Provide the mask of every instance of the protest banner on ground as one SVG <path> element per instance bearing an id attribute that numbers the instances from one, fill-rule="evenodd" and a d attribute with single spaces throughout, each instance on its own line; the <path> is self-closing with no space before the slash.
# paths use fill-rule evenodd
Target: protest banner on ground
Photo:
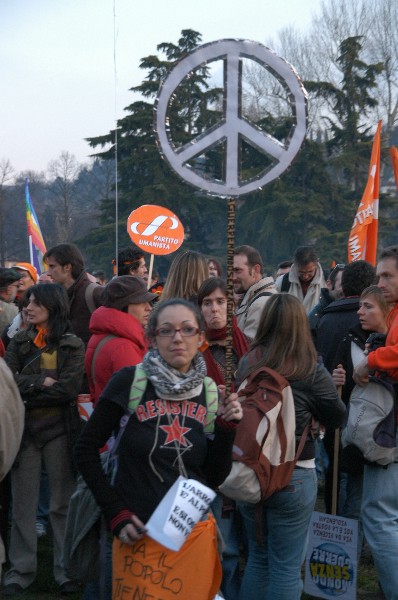
<path id="1" fill-rule="evenodd" d="M 357 584 L 357 566 L 358 524 L 356 520 L 314 511 L 309 528 L 309 540 L 306 558 L 304 591 L 313 596 L 326 599 L 337 598 L 344 600 L 355 600 Z"/>

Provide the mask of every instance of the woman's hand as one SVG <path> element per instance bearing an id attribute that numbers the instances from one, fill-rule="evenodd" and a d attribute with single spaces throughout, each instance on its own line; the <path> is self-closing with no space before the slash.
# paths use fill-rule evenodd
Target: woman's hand
<path id="1" fill-rule="evenodd" d="M 337 387 L 345 385 L 346 381 L 346 372 L 342 365 L 340 364 L 333 370 L 332 375 L 332 377 L 333 381 L 336 386 Z"/>
<path id="2" fill-rule="evenodd" d="M 42 385 L 46 387 L 49 387 L 53 385 L 57 382 L 57 380 L 51 377 L 47 376 L 44 380 Z"/>
<path id="3" fill-rule="evenodd" d="M 223 400 L 219 407 L 218 414 L 226 421 L 239 421 L 242 419 L 243 413 L 241 404 L 238 398 L 238 393 L 231 393 L 228 397 Z"/>
<path id="4" fill-rule="evenodd" d="M 136 515 L 132 515 L 131 519 L 132 523 L 127 525 L 123 527 L 118 536 L 121 541 L 126 544 L 133 545 L 137 541 L 143 538 L 146 532 L 146 529 L 144 524 Z"/>

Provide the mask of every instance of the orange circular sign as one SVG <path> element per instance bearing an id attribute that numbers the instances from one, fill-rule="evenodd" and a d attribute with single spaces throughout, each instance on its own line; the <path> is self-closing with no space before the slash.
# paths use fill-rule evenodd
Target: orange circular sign
<path id="1" fill-rule="evenodd" d="M 175 251 L 180 247 L 184 240 L 184 230 L 183 226 L 176 215 L 166 208 L 156 205 L 144 205 L 130 213 L 128 218 L 127 227 L 128 232 L 133 242 L 143 250 L 149 253 L 159 255 L 166 255 Z"/>

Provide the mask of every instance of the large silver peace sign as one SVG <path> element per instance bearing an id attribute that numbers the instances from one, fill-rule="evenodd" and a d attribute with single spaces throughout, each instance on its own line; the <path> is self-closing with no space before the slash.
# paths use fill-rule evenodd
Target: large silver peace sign
<path id="1" fill-rule="evenodd" d="M 172 168 L 189 183 L 209 193 L 224 196 L 238 196 L 254 191 L 281 175 L 290 164 L 297 153 L 304 139 L 306 131 L 306 92 L 297 74 L 291 65 L 261 44 L 251 41 L 226 39 L 201 46 L 181 60 L 165 80 L 160 89 L 155 106 L 156 131 L 161 150 Z M 176 147 L 171 138 L 168 125 L 168 110 L 174 94 L 182 81 L 190 72 L 207 63 L 222 59 L 224 63 L 224 75 L 225 87 L 224 116 L 217 125 L 209 129 L 181 147 Z M 288 91 L 292 113 L 295 118 L 295 123 L 287 139 L 282 143 L 277 139 L 244 118 L 240 114 L 241 93 L 240 76 L 240 62 L 242 58 L 254 60 L 272 73 Z M 193 159 L 223 141 L 226 141 L 225 174 L 225 181 L 203 177 L 188 164 Z M 240 180 L 239 159 L 239 141 L 240 137 L 271 159 L 271 164 L 254 178 L 244 181 Z"/>

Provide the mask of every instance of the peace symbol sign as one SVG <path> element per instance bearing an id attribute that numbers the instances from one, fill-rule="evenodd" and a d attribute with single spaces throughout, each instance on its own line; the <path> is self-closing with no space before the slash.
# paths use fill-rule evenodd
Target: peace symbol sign
<path id="1" fill-rule="evenodd" d="M 162 84 L 155 105 L 155 128 L 162 153 L 173 169 L 189 183 L 211 194 L 222 196 L 239 196 L 253 191 L 280 176 L 288 167 L 297 153 L 304 139 L 306 130 L 306 92 L 297 74 L 291 65 L 261 44 L 251 41 L 226 39 L 201 46 L 183 58 L 171 72 Z M 168 125 L 168 109 L 173 96 L 181 82 L 191 71 L 204 64 L 220 59 L 224 60 L 225 70 L 224 76 L 225 86 L 224 117 L 219 124 L 209 129 L 181 147 L 176 147 L 170 137 Z M 241 116 L 239 110 L 241 93 L 239 64 L 242 58 L 253 60 L 272 72 L 289 92 L 290 105 L 296 122 L 284 144 Z M 201 177 L 189 164 L 193 159 L 223 141 L 226 141 L 225 174 L 225 181 Z M 239 141 L 240 137 L 256 149 L 269 157 L 272 164 L 261 172 L 257 177 L 241 182 L 239 168 Z"/>

